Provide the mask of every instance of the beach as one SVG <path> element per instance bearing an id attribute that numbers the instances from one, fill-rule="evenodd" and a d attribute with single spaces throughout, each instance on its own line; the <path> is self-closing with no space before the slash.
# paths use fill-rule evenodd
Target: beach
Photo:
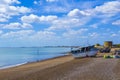
<path id="1" fill-rule="evenodd" d="M 29 63 L 23 65 L 10 68 L 6 69 L 4 69 L 0 70 L 0 80 L 120 80 L 120 63 L 120 59 L 104 59 L 103 57 L 99 57 L 87 58 L 75 59 L 70 55 L 66 56 L 64 56 L 55 58 L 42 61 Z"/>

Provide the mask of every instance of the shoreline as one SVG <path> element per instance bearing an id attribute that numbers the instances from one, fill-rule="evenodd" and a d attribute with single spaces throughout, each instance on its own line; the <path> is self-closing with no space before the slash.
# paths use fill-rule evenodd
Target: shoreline
<path id="1" fill-rule="evenodd" d="M 27 62 L 23 62 L 25 63 L 22 63 L 11 65 L 6 66 L 2 67 L 0 67 L 0 70 L 5 69 L 12 68 L 13 67 L 17 67 L 22 65 L 27 64 Z"/>
<path id="2" fill-rule="evenodd" d="M 5 69 L 1 69 L 0 72 L 0 80 L 18 80 L 16 78 L 22 77 L 26 75 L 33 74 L 35 73 L 33 72 L 41 71 L 55 66 L 60 65 L 64 63 L 66 63 L 74 59 L 72 58 L 74 57 L 72 57 L 68 55 L 64 56 L 63 56 L 52 58 L 53 59 L 44 60 L 36 62 L 32 62 L 18 66 Z"/>
<path id="3" fill-rule="evenodd" d="M 0 70 L 5 69 L 7 69 L 17 67 L 24 65 L 25 65 L 33 63 L 41 62 L 49 60 L 58 58 L 62 57 L 71 56 L 68 54 L 64 55 L 62 55 L 54 57 L 48 58 L 46 59 L 33 61 L 29 62 L 30 61 L 21 63 L 11 65 L 0 67 Z"/>
<path id="4" fill-rule="evenodd" d="M 5 69 L 0 70 L 0 80 L 116 80 L 120 79 L 120 69 L 119 71 L 120 63 L 120 59 L 105 59 L 102 57 L 96 57 L 90 58 L 92 57 L 78 59 L 74 59 L 73 56 L 69 55 L 65 55 L 67 56 L 61 56 L 50 59 L 34 62 L 32 62 L 18 66 Z"/>
<path id="5" fill-rule="evenodd" d="M 0 48 L 1 53 L 0 64 L 0 69 L 4 69 L 17 66 L 32 62 L 35 62 L 50 59 L 48 58 L 53 58 L 58 56 L 62 56 L 67 55 L 65 54 L 69 52 L 69 48 L 48 48 L 34 47 L 36 48 L 32 47 L 24 47 L 26 48 L 12 47 L 10 48 L 8 47 L 4 48 Z"/>

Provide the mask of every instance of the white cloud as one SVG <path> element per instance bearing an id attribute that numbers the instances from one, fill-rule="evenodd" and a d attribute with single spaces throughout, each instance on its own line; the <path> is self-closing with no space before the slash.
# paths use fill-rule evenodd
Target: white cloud
<path id="1" fill-rule="evenodd" d="M 120 13 L 120 1 L 109 1 L 111 2 L 107 2 L 102 5 L 98 6 L 97 6 L 93 9 L 87 10 L 90 12 L 91 12 L 92 15 L 95 15 L 95 17 L 103 17 L 101 18 L 111 17 L 115 15 Z"/>
<path id="2" fill-rule="evenodd" d="M 50 22 L 57 19 L 57 16 L 52 15 L 44 16 L 39 16 L 32 14 L 28 15 L 30 16 L 22 16 L 21 19 L 22 22 L 30 23 L 37 22 Z"/>
<path id="3" fill-rule="evenodd" d="M 56 45 L 58 40 L 59 42 L 57 43 L 63 43 L 61 44 L 67 43 L 67 42 L 72 44 L 72 43 L 68 41 L 71 40 L 73 43 L 77 44 L 77 43 L 86 40 L 86 38 L 90 37 L 94 43 L 94 39 L 106 39 L 106 36 L 110 36 L 110 38 L 108 39 L 112 38 L 111 36 L 116 37 L 117 32 L 114 33 L 114 30 L 113 33 L 109 32 L 113 30 L 111 30 L 107 31 L 108 30 L 106 28 L 102 29 L 104 25 L 106 24 L 110 24 L 107 22 L 113 22 L 111 21 L 115 20 L 112 24 L 115 25 L 120 25 L 120 20 L 117 20 L 116 19 L 119 17 L 116 17 L 115 15 L 118 15 L 120 12 L 120 8 L 119 1 L 111 1 L 90 9 L 91 8 L 87 8 L 81 9 L 83 8 L 73 7 L 76 9 L 74 9 L 70 7 L 69 9 L 69 4 L 63 5 L 64 4 L 64 0 L 62 5 L 60 2 L 61 5 L 55 5 L 53 4 L 57 2 L 53 2 L 57 0 L 47 0 L 48 3 L 45 4 L 52 4 L 54 5 L 47 5 L 43 6 L 44 3 L 41 4 L 41 7 L 39 11 L 43 12 L 42 11 L 42 9 L 44 9 L 49 12 L 57 12 L 66 13 L 58 17 L 55 15 L 39 16 L 35 11 L 35 15 L 34 12 L 28 15 L 27 13 L 31 12 L 31 9 L 28 8 L 23 6 L 18 6 L 15 4 L 19 4 L 19 2 L 15 2 L 18 0 L 8 0 L 8 2 L 0 2 L 0 22 L 5 22 L 7 21 L 14 16 L 18 15 L 17 19 L 22 13 L 21 21 L 15 22 L 9 22 L 0 24 L 0 29 L 3 30 L 3 31 L 0 31 L 0 39 L 7 40 L 4 38 L 11 39 L 17 39 L 16 42 L 19 41 L 23 41 L 33 42 L 38 44 L 39 43 L 43 45 L 44 44 L 48 44 L 48 43 L 52 44 L 52 45 L 56 43 Z M 36 23 L 41 25 L 46 24 L 44 25 L 48 27 L 36 28 L 38 29 L 42 29 L 41 31 L 27 30 L 32 28 L 35 23 L 36 26 Z M 38 1 L 37 0 L 33 2 L 35 3 L 33 4 L 40 4 L 40 1 L 42 0 Z M 99 29 L 95 32 L 90 28 L 97 28 Z M 12 29 L 7 32 L 3 32 L 6 29 Z M 107 32 L 108 33 L 102 33 L 102 31 L 102 30 L 106 30 Z M 99 26 L 103 26 L 101 28 L 97 27 Z M 106 19 L 102 22 L 100 22 L 104 19 Z M 14 4 L 17 6 L 15 6 L 11 5 Z M 97 33 L 97 31 L 100 32 L 101 32 L 101 33 Z M 9 2 L 9 1 L 13 1 L 14 2 Z M 114 16 L 114 19 L 111 19 Z M 42 14 L 43 13 L 38 13 L 40 14 Z M 111 27 L 112 26 L 108 27 L 111 28 Z M 105 23 L 103 24 L 100 23 Z"/>
<path id="4" fill-rule="evenodd" d="M 32 25 L 27 23 L 24 23 L 20 26 L 25 29 L 27 28 L 30 29 L 28 28 L 33 28 L 33 26 Z"/>
<path id="5" fill-rule="evenodd" d="M 55 2 L 59 0 L 57 0 L 45 0 L 48 2 Z"/>
<path id="6" fill-rule="evenodd" d="M 36 1 L 32 2 L 35 4 L 38 4 L 38 2 Z"/>
<path id="7" fill-rule="evenodd" d="M 0 29 L 0 36 L 3 32 L 2 29 L 1 31 Z"/>
<path id="8" fill-rule="evenodd" d="M 21 14 L 25 14 L 31 12 L 31 9 L 28 8 L 23 6 L 13 6 L 13 4 L 19 4 L 21 3 L 17 0 L 4 0 L 0 1 L 0 22 L 5 22 L 9 20 L 11 17 L 12 19 L 12 16 L 20 15 Z"/>
<path id="9" fill-rule="evenodd" d="M 0 7 L 0 12 L 1 14 L 12 15 L 17 15 L 21 13 L 26 13 L 30 12 L 30 9 L 26 8 L 28 7 L 20 6 L 22 7 L 17 6 L 13 6 L 1 4 Z"/>
<path id="10" fill-rule="evenodd" d="M 88 29 L 84 28 L 83 28 L 76 30 L 72 30 L 72 29 L 67 31 L 62 34 L 61 40 L 64 39 L 63 44 L 65 41 L 65 45 L 67 42 L 67 45 L 81 45 L 82 46 L 83 45 L 85 40 L 83 40 L 87 38 L 87 36 L 85 34 L 87 33 Z"/>
<path id="11" fill-rule="evenodd" d="M 97 23 L 95 24 L 90 25 L 90 27 L 94 28 L 98 28 L 98 24 Z"/>
<path id="12" fill-rule="evenodd" d="M 82 10 L 78 9 L 74 9 L 70 11 L 70 12 L 66 15 L 72 19 L 73 18 L 79 19 L 81 21 L 76 23 L 77 24 L 78 24 L 82 22 L 84 22 L 83 25 L 84 27 L 86 22 L 87 24 L 88 22 L 93 20 L 95 18 L 96 19 L 100 18 L 98 19 L 103 19 L 101 21 L 95 24 L 89 26 L 89 25 L 85 27 L 99 28 L 98 27 L 98 26 L 104 23 L 105 24 L 107 24 L 110 20 L 111 22 L 112 17 L 116 15 L 119 15 L 120 11 L 120 2 L 118 1 L 109 1 L 111 2 L 107 2 L 102 5 L 98 6 L 97 6 L 94 8 Z M 119 21 L 117 21 L 115 22 L 111 23 L 114 25 L 119 25 Z M 53 27 L 55 26 L 49 28 L 54 29 L 56 29 L 61 28 L 57 26 Z M 97 36 L 98 35 L 94 33 L 94 34 L 91 35 Z M 83 20 L 85 19 L 86 17 L 86 20 Z M 75 26 L 73 25 L 72 25 L 73 27 Z M 83 17 L 84 19 L 82 19 Z M 81 26 L 80 24 L 79 26 Z"/>
<path id="13" fill-rule="evenodd" d="M 3 29 L 19 29 L 21 25 L 20 23 L 11 23 L 9 24 L 4 26 Z"/>
<path id="14" fill-rule="evenodd" d="M 36 44 L 34 45 L 37 45 L 42 46 L 40 44 L 44 45 L 48 45 L 48 43 L 51 44 L 57 43 L 57 42 L 59 39 L 58 40 L 59 36 L 58 38 L 54 32 L 46 31 L 41 31 L 27 30 L 20 30 L 18 31 L 12 31 L 2 34 L 1 33 L 0 39 L 2 40 L 6 40 L 12 43 L 13 45 L 13 42 L 19 43 L 18 42 L 25 44 L 24 45 L 26 44 L 29 45 L 32 43 L 35 43 L 33 44 L 32 45 Z"/>
<path id="15" fill-rule="evenodd" d="M 17 46 L 43 46 L 50 45 L 48 46 L 53 45 L 54 45 L 62 43 L 63 44 L 62 42 L 63 40 L 63 39 L 56 35 L 56 33 L 49 31 L 41 31 L 27 30 L 22 30 L 18 31 L 12 31 L 5 33 L 0 36 L 0 42 L 7 43 L 5 42 L 9 42 L 10 43 L 5 45 L 8 46 L 16 46 L 17 43 Z"/>
<path id="16" fill-rule="evenodd" d="M 43 41 L 49 41 L 50 39 L 50 41 L 56 38 L 57 38 L 55 33 L 50 31 L 37 31 L 39 32 L 35 32 L 37 33 L 31 36 L 32 39 L 35 39 Z"/>
<path id="17" fill-rule="evenodd" d="M 52 12 L 57 13 L 61 13 L 68 12 L 70 10 L 67 8 L 62 6 L 58 6 L 53 5 L 49 6 L 45 6 L 44 10 L 46 10 L 44 11 L 49 13 Z"/>
<path id="18" fill-rule="evenodd" d="M 32 28 L 32 25 L 31 25 L 27 23 L 23 23 L 23 24 L 16 22 L 15 23 L 5 24 L 1 24 L 0 27 L 3 29 L 27 29 Z"/>
<path id="19" fill-rule="evenodd" d="M 120 20 L 116 20 L 116 21 L 111 24 L 115 25 L 120 26 Z"/>
<path id="20" fill-rule="evenodd" d="M 40 21 L 48 21 L 46 22 L 52 21 L 57 19 L 57 16 L 54 16 L 51 15 L 47 16 L 43 16 L 39 17 Z"/>
<path id="21" fill-rule="evenodd" d="M 94 38 L 98 38 L 99 34 L 95 32 L 91 33 L 90 32 L 90 37 Z"/>
<path id="22" fill-rule="evenodd" d="M 59 13 L 67 13 L 71 10 L 77 8 L 75 9 L 80 9 L 78 8 L 82 9 L 86 9 L 87 7 L 87 9 L 91 7 L 92 7 L 93 3 L 92 5 L 92 2 L 88 1 L 77 1 L 77 2 L 73 0 L 46 0 L 48 3 L 48 5 L 45 5 L 43 10 L 46 12 L 50 12 Z M 82 12 L 81 11 L 81 13 L 82 13 Z M 83 11 L 83 13 L 84 13 L 84 12 Z"/>
<path id="23" fill-rule="evenodd" d="M 110 17 L 115 15 L 119 13 L 120 13 L 120 1 L 109 1 L 111 2 L 107 2 L 102 5 L 98 6 L 95 7 L 95 8 L 83 10 L 75 9 L 69 12 L 68 15 L 68 16 L 72 17 L 70 16 L 75 17 L 77 16 L 78 17 L 85 16 L 89 16 L 102 17 Z"/>
<path id="24" fill-rule="evenodd" d="M 1 38 L 6 39 L 4 38 L 12 39 L 13 39 L 13 40 L 18 38 L 19 39 L 25 37 L 27 38 L 29 36 L 35 33 L 34 32 L 33 30 L 21 30 L 19 31 L 14 31 L 16 32 L 12 31 L 8 32 L 2 35 L 1 34 Z"/>
<path id="25" fill-rule="evenodd" d="M 67 32 L 63 33 L 63 36 L 67 38 L 75 37 L 78 38 L 76 37 L 80 38 L 83 33 L 87 31 L 88 31 L 88 29 L 82 28 L 78 30 L 70 30 Z"/>
<path id="26" fill-rule="evenodd" d="M 38 2 L 38 0 L 34 0 L 33 4 L 36 5 L 42 5 L 44 3 L 43 0 L 39 0 Z"/>
<path id="27" fill-rule="evenodd" d="M 10 16 L 6 15 L 0 13 L 0 22 L 4 22 L 9 21 L 7 20 L 11 17 Z"/>
<path id="28" fill-rule="evenodd" d="M 105 3 L 101 6 L 97 6 L 95 9 L 96 12 L 98 12 L 109 15 L 113 15 L 120 12 L 120 2 L 118 1 L 113 1 Z"/>
<path id="29" fill-rule="evenodd" d="M 30 23 L 37 22 L 39 21 L 39 17 L 37 15 L 31 14 L 28 16 L 22 16 L 21 19 L 22 22 Z"/>
<path id="30" fill-rule="evenodd" d="M 1 4 L 13 4 L 14 3 L 19 4 L 21 3 L 17 0 L 1 0 L 0 3 Z"/>
<path id="31" fill-rule="evenodd" d="M 114 33 L 110 36 L 112 37 L 116 37 L 118 35 Z"/>
<path id="32" fill-rule="evenodd" d="M 90 13 L 86 11 L 82 11 L 78 9 L 75 9 L 71 11 L 68 13 L 68 16 L 73 17 L 86 16 L 90 16 L 91 14 Z"/>
<path id="33" fill-rule="evenodd" d="M 71 18 L 65 17 L 67 18 L 63 18 L 56 20 L 53 21 L 51 26 L 47 29 L 45 30 L 57 30 L 55 31 L 59 30 L 57 31 L 62 30 L 66 30 L 78 27 L 80 27 L 86 23 L 89 19 L 87 18 L 80 18 L 82 19 L 76 18 Z"/>
<path id="34" fill-rule="evenodd" d="M 30 12 L 31 10 L 26 7 L 22 6 L 21 7 L 17 6 L 10 6 L 2 5 L 0 6 L 1 8 L 0 13 L 3 13 L 10 16 L 12 15 L 16 15 L 23 14 Z"/>

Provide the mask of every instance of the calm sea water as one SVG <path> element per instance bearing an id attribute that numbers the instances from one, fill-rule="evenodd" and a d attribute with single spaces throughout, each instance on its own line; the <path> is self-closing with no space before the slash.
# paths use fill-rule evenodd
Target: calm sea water
<path id="1" fill-rule="evenodd" d="M 67 54 L 65 53 L 70 51 L 70 48 L 0 48 L 0 69 L 9 67 L 17 65 L 22 64 L 29 62 L 35 62 L 33 61 L 43 60 L 55 57 L 60 56 L 66 55 Z"/>

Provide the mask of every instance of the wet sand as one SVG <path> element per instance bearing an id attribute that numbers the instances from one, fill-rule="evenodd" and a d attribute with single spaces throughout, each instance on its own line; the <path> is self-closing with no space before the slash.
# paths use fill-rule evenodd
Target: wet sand
<path id="1" fill-rule="evenodd" d="M 71 56 L 63 56 L 65 57 L 61 57 L 47 60 L 39 62 L 30 63 L 16 67 L 11 68 L 7 69 L 0 70 L 0 80 L 120 80 L 120 59 L 105 59 L 101 57 L 91 58 L 73 59 L 73 57 Z"/>

